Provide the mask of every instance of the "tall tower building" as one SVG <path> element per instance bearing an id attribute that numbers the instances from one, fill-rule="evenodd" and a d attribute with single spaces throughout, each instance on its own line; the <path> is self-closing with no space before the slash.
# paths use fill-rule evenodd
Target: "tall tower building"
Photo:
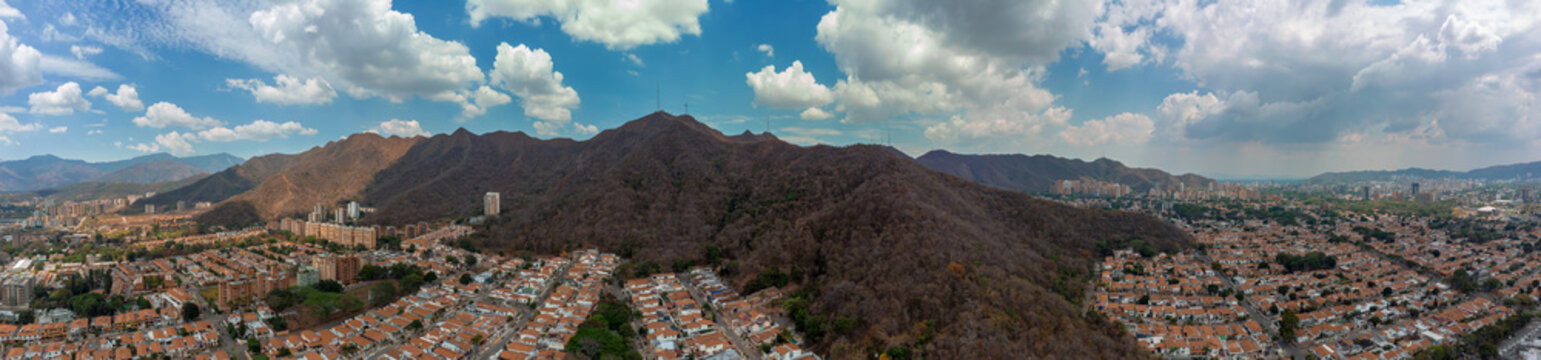
<path id="1" fill-rule="evenodd" d="M 314 205 L 314 207 L 307 220 L 310 222 L 323 222 L 324 220 L 325 214 L 323 206 L 320 204 Z"/>
<path id="2" fill-rule="evenodd" d="M 347 206 L 347 215 L 350 220 L 355 220 L 359 218 L 360 214 L 360 205 L 355 201 L 350 201 Z"/>
<path id="3" fill-rule="evenodd" d="M 484 215 L 489 216 L 497 216 L 500 212 L 500 193 L 496 192 L 487 192 L 484 197 Z"/>
<path id="4" fill-rule="evenodd" d="M 1419 194 L 1420 188 L 1420 184 L 1416 182 L 1412 182 L 1414 183 L 1411 183 L 1411 193 L 1412 197 L 1416 198 Z"/>
<path id="5" fill-rule="evenodd" d="M 1363 186 L 1363 198 L 1366 202 L 1367 201 L 1371 200 L 1370 186 Z"/>

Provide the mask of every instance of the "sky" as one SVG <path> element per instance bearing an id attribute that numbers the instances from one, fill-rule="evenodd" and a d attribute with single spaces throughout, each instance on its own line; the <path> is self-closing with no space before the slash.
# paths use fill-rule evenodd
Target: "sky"
<path id="1" fill-rule="evenodd" d="M 1083 159 L 1109 157 L 1129 165 L 1228 178 L 1296 178 L 1331 171 L 1417 167 L 1459 170 L 1541 160 L 1541 2 L 1493 0 L 1406 1 L 1384 0 L 1148 0 L 1112 1 L 1016 0 L 464 0 L 410 1 L 370 0 L 150 0 L 32 1 L 0 0 L 0 161 L 42 154 L 100 162 L 165 151 L 175 155 L 297 153 L 361 131 L 409 137 L 454 132 L 522 131 L 536 137 L 584 139 L 656 110 L 687 114 L 727 134 L 768 131 L 799 145 L 890 144 L 915 157 L 937 148 L 962 153 L 1048 154 Z"/>

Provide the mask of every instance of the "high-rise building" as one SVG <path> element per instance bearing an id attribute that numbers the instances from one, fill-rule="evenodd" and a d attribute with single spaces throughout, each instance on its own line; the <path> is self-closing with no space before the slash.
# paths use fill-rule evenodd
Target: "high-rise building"
<path id="1" fill-rule="evenodd" d="M 347 215 L 350 220 L 355 220 L 359 218 L 360 214 L 360 205 L 355 201 L 350 201 L 347 206 Z"/>
<path id="2" fill-rule="evenodd" d="M 28 273 L 19 273 L 5 278 L 3 282 L 3 296 L 5 305 L 15 307 L 27 306 L 33 299 L 33 288 L 34 280 L 32 274 Z"/>
<path id="3" fill-rule="evenodd" d="M 156 209 L 155 205 L 153 204 L 146 204 L 145 207 L 145 213 L 148 214 L 154 214 Z"/>
<path id="4" fill-rule="evenodd" d="M 1363 192 L 1363 200 L 1367 201 L 1371 200 L 1370 186 L 1363 186 L 1362 190 Z"/>
<path id="5" fill-rule="evenodd" d="M 496 192 L 487 192 L 484 197 L 484 215 L 489 216 L 497 216 L 500 212 L 500 193 Z"/>
<path id="6" fill-rule="evenodd" d="M 347 209 L 343 208 L 337 208 L 334 212 L 334 216 L 333 218 L 336 223 L 341 224 L 346 223 L 347 218 L 345 218 Z"/>
<path id="7" fill-rule="evenodd" d="M 314 258 L 314 264 L 318 271 L 321 280 L 332 280 L 344 284 L 350 284 L 354 282 L 361 267 L 361 262 L 359 258 L 353 256 L 335 255 L 321 255 Z"/>
<path id="8" fill-rule="evenodd" d="M 1419 194 L 1420 188 L 1420 184 L 1416 182 L 1412 182 L 1414 183 L 1411 183 L 1411 193 L 1412 197 L 1416 199 Z"/>
<path id="9" fill-rule="evenodd" d="M 313 211 L 309 214 L 308 221 L 311 222 L 323 222 L 324 220 L 325 214 L 323 206 L 320 204 L 314 205 Z"/>

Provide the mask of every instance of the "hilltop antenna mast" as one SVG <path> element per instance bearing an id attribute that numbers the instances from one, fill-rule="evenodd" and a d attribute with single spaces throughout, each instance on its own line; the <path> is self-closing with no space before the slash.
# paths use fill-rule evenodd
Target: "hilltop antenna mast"
<path id="1" fill-rule="evenodd" d="M 655 83 L 655 111 L 661 111 L 661 84 Z"/>
<path id="2" fill-rule="evenodd" d="M 684 114 L 688 114 L 689 113 L 688 106 L 688 102 L 687 102 L 685 103 L 684 104 Z"/>

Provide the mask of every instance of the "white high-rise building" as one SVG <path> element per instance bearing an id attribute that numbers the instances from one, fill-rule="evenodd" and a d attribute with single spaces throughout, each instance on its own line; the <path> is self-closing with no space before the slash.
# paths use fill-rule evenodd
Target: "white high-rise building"
<path id="1" fill-rule="evenodd" d="M 358 219 L 360 215 L 360 205 L 355 201 L 350 201 L 347 206 L 347 214 L 349 219 L 354 220 Z"/>
<path id="2" fill-rule="evenodd" d="M 487 192 L 484 197 L 484 215 L 489 216 L 497 216 L 500 212 L 500 194 L 497 192 Z"/>

